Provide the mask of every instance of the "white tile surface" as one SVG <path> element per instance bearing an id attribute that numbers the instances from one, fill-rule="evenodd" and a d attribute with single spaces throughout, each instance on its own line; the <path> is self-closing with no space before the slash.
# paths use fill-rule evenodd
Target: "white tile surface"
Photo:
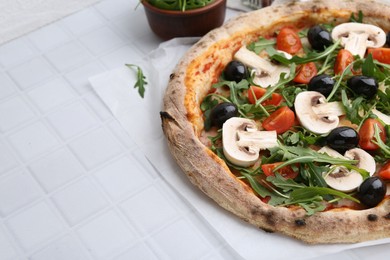
<path id="1" fill-rule="evenodd" d="M 14 80 L 22 90 L 23 90 L 33 85 L 44 82 L 46 80 L 54 76 L 54 69 L 44 58 L 40 57 L 36 57 L 16 67 L 9 70 L 9 73 Z"/>
<path id="2" fill-rule="evenodd" d="M 55 66 L 58 71 L 64 71 L 69 69 L 73 69 L 82 64 L 87 62 L 92 59 L 91 56 L 86 49 L 77 42 L 71 41 L 46 53 L 46 58 Z"/>
<path id="3" fill-rule="evenodd" d="M 95 75 L 99 74 L 105 71 L 105 68 L 99 63 L 95 61 L 92 61 L 92 62 L 79 66 L 75 69 L 66 74 L 65 73 L 65 78 L 69 81 L 74 88 L 79 94 L 83 94 L 89 91 L 93 91 L 88 81 L 88 78 L 94 75 Z"/>
<path id="4" fill-rule="evenodd" d="M 56 23 L 54 23 L 46 26 L 33 32 L 28 35 L 28 39 L 32 42 L 34 46 L 43 52 L 51 49 L 71 40 L 71 38 L 67 32 L 60 26 Z"/>
<path id="5" fill-rule="evenodd" d="M 115 156 L 119 155 L 123 151 L 120 145 L 104 128 L 99 128 L 85 135 L 84 135 L 69 143 L 69 145 L 73 151 L 78 157 L 87 169 L 91 169 L 111 159 Z"/>
<path id="6" fill-rule="evenodd" d="M 143 243 L 139 243 L 137 244 L 129 249 L 129 250 L 122 254 L 117 257 L 113 258 L 116 260 L 126 260 L 133 259 L 152 260 L 157 260 L 159 259 L 151 249 L 144 244 Z"/>
<path id="7" fill-rule="evenodd" d="M 54 260 L 52 259 L 59 260 L 85 260 L 90 259 L 82 246 L 77 241 L 74 237 L 68 235 L 58 240 L 57 240 L 50 244 L 42 250 L 32 255 L 31 260 Z"/>
<path id="8" fill-rule="evenodd" d="M 33 110 L 21 96 L 16 96 L 9 99 L 0 102 L 0 132 L 6 132 L 15 127 L 19 125 L 30 121 L 37 117 Z"/>
<path id="9" fill-rule="evenodd" d="M 17 253 L 10 240 L 9 236 L 7 235 L 4 227 L 0 225 L 0 259 L 5 260 L 17 259 Z"/>
<path id="10" fill-rule="evenodd" d="M 12 169 L 18 166 L 18 162 L 13 154 L 6 144 L 0 138 L 0 176 L 6 173 L 7 171 Z"/>
<path id="11" fill-rule="evenodd" d="M 23 207 L 34 201 L 39 199 L 42 194 L 41 188 L 38 185 L 28 172 L 20 170 L 18 170 L 0 178 L 0 214 L 4 217 L 8 215 L 14 211 Z"/>
<path id="12" fill-rule="evenodd" d="M 64 106 L 54 112 L 49 114 L 47 117 L 48 120 L 54 128 L 64 140 L 68 140 L 70 138 L 83 133 L 94 127 L 98 125 L 98 119 L 86 106 L 79 102 L 75 102 Z"/>
<path id="13" fill-rule="evenodd" d="M 6 73 L 2 72 L 0 72 L 0 81 L 2 85 L 1 84 L 0 93 L 0 100 L 5 98 L 15 93 L 17 89 L 17 88 L 15 84 Z"/>
<path id="14" fill-rule="evenodd" d="M 105 26 L 86 34 L 87 35 L 81 37 L 80 40 L 93 54 L 98 55 L 102 54 L 111 50 L 123 44 L 123 41 L 113 30 L 106 26 Z M 97 41 L 100 44 L 96 44 Z"/>
<path id="15" fill-rule="evenodd" d="M 55 237 L 60 234 L 64 231 L 64 227 L 60 219 L 53 212 L 49 205 L 44 202 L 39 202 L 41 203 L 36 204 L 9 218 L 6 222 L 7 226 L 21 245 L 23 249 L 27 251 L 32 249 Z"/>
<path id="16" fill-rule="evenodd" d="M 71 15 L 70 16 L 63 19 L 63 20 L 59 22 L 66 27 L 69 31 L 77 36 L 83 35 L 87 33 L 93 29 L 98 28 L 104 25 L 105 23 L 105 19 L 96 11 L 92 8 L 87 8 L 89 9 L 86 9 Z"/>
<path id="17" fill-rule="evenodd" d="M 22 63 L 23 62 L 36 55 L 34 51 L 31 47 L 25 40 L 24 38 L 20 38 L 0 46 L 0 64 L 4 66 L 5 67 L 11 67 Z"/>
<path id="18" fill-rule="evenodd" d="M 143 188 L 151 182 L 151 179 L 142 167 L 140 167 L 135 159 L 129 156 L 125 156 L 111 162 L 100 169 L 97 170 L 94 174 L 99 183 L 108 194 L 114 201 L 118 200 L 129 194 L 139 192 L 139 190 Z"/>
<path id="19" fill-rule="evenodd" d="M 94 257 L 98 259 L 107 259 L 111 255 L 119 251 L 124 249 L 136 241 L 136 234 L 131 230 L 128 227 L 115 211 L 109 211 L 104 214 L 92 220 L 84 226 L 80 227 L 77 231 L 82 240 L 89 249 Z"/>
<path id="20" fill-rule="evenodd" d="M 89 180 L 84 178 L 59 191 L 52 195 L 52 199 L 58 208 L 65 217 L 68 222 L 72 226 L 89 217 L 105 207 L 109 205 L 100 192 Z"/>
<path id="21" fill-rule="evenodd" d="M 60 144 L 58 140 L 48 128 L 46 125 L 41 122 L 36 122 L 22 129 L 17 131 L 9 136 L 9 140 L 12 145 L 16 150 L 18 154 L 24 161 L 28 161 L 38 156 L 51 151 L 55 147 Z"/>
<path id="22" fill-rule="evenodd" d="M 72 153 L 66 148 L 62 148 L 58 150 L 51 153 L 47 156 L 31 163 L 29 167 L 34 176 L 47 192 L 50 192 L 58 188 L 83 175 L 85 171 L 80 163 Z"/>

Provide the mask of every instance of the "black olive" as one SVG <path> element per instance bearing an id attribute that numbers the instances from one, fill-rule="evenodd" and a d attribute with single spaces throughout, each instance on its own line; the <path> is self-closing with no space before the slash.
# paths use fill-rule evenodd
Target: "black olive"
<path id="1" fill-rule="evenodd" d="M 357 75 L 359 76 L 354 76 L 350 78 L 347 82 L 348 87 L 358 95 L 365 97 L 366 99 L 370 99 L 374 97 L 376 94 L 378 89 L 378 85 L 377 81 L 373 78 L 361 75 Z"/>
<path id="2" fill-rule="evenodd" d="M 357 197 L 360 201 L 360 202 L 369 207 L 374 207 L 378 205 L 384 198 L 386 194 L 387 189 L 387 185 L 384 182 L 384 181 L 377 177 L 368 177 L 359 187 L 357 193 Z"/>
<path id="3" fill-rule="evenodd" d="M 322 51 L 327 47 L 333 44 L 333 40 L 332 40 L 330 32 L 323 27 L 318 25 L 317 25 L 310 28 L 307 34 L 308 40 L 314 50 L 317 50 Z"/>
<path id="4" fill-rule="evenodd" d="M 226 80 L 231 81 L 239 82 L 243 79 L 246 79 L 248 76 L 248 70 L 246 66 L 242 63 L 238 61 L 232 61 L 228 63 L 224 70 L 224 76 Z"/>
<path id="5" fill-rule="evenodd" d="M 330 94 L 332 90 L 335 83 L 334 79 L 330 76 L 325 74 L 321 74 L 314 76 L 310 81 L 308 85 L 308 90 L 312 91 L 316 91 L 321 93 L 322 94 L 326 97 Z"/>
<path id="6" fill-rule="evenodd" d="M 342 154 L 343 154 L 348 150 L 357 147 L 357 146 L 359 142 L 359 136 L 357 132 L 353 128 L 344 126 L 342 127 L 338 127 L 332 130 L 326 138 L 326 142 L 328 146 Z"/>
<path id="7" fill-rule="evenodd" d="M 226 102 L 224 102 L 217 105 L 211 110 L 210 115 L 210 121 L 212 125 L 221 128 L 224 123 L 229 119 L 232 117 L 234 117 L 238 116 L 238 110 L 236 106 L 232 103 Z"/>
<path id="8" fill-rule="evenodd" d="M 387 46 L 390 46 L 390 32 L 388 32 L 386 36 L 386 42 Z"/>

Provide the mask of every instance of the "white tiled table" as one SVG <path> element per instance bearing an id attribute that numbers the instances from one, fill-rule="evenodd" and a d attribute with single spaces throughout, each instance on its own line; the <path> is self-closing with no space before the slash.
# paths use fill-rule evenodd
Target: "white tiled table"
<path id="1" fill-rule="evenodd" d="M 0 259 L 72 259 L 241 259 L 208 225 L 205 221 L 163 181 L 140 152 L 133 140 L 126 134 L 108 110 L 92 90 L 87 80 L 91 76 L 136 60 L 157 47 L 161 41 L 150 31 L 142 8 L 134 9 L 138 0 L 105 0 L 93 6 L 10 42 L 0 46 Z M 343 252 L 332 257 L 340 259 L 365 259 L 369 256 L 376 260 L 388 259 L 390 251 L 385 245 L 376 248 L 364 248 Z M 228 10 L 228 17 L 235 14 Z"/>

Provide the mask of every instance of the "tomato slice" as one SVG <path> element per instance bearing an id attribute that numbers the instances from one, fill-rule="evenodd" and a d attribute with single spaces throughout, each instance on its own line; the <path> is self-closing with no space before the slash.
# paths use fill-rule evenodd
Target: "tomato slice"
<path id="1" fill-rule="evenodd" d="M 376 124 L 381 132 L 379 133 L 381 140 L 384 141 L 386 140 L 386 135 L 385 130 L 382 124 L 377 120 L 372 118 L 367 118 L 363 123 L 359 131 L 359 138 L 360 136 L 359 145 L 360 147 L 365 150 L 376 150 L 380 147 L 371 141 L 375 139 L 374 135 L 375 131 L 374 125 L 375 126 Z"/>
<path id="2" fill-rule="evenodd" d="M 351 52 L 347 50 L 343 49 L 341 49 L 338 53 L 335 61 L 334 70 L 335 74 L 342 74 L 342 73 L 346 68 L 346 67 L 354 61 L 354 58 Z M 352 68 L 351 69 L 352 71 Z"/>
<path id="3" fill-rule="evenodd" d="M 281 168 L 276 171 L 278 173 L 283 177 L 287 179 L 293 179 L 297 177 L 298 173 L 297 171 L 294 171 L 290 164 Z M 261 167 L 263 171 L 266 176 L 274 176 L 274 170 L 275 168 L 285 162 L 276 162 L 274 163 L 261 165 Z"/>
<path id="4" fill-rule="evenodd" d="M 274 130 L 276 130 L 277 134 L 281 134 L 285 132 L 291 128 L 294 125 L 295 121 L 295 115 L 293 111 L 287 106 L 282 106 L 274 112 L 267 118 L 264 120 L 262 124 L 263 128 L 269 131 Z"/>
<path id="5" fill-rule="evenodd" d="M 390 161 L 387 162 L 387 163 L 382 166 L 378 173 L 378 175 L 381 179 L 386 180 L 390 180 Z"/>
<path id="6" fill-rule="evenodd" d="M 255 86 L 251 86 L 249 90 L 248 91 L 248 99 L 251 104 L 255 104 L 257 100 L 263 96 L 266 92 L 266 89 L 259 87 Z M 283 96 L 280 94 L 276 93 L 272 93 L 272 97 L 262 102 L 261 104 L 264 106 L 270 105 L 279 106 L 283 99 Z"/>
<path id="7" fill-rule="evenodd" d="M 390 64 L 390 48 L 369 48 L 367 51 L 367 53 L 372 55 L 373 59 L 374 59 L 382 63 L 389 64 Z"/>
<path id="8" fill-rule="evenodd" d="M 298 69 L 298 73 L 297 74 L 293 80 L 294 82 L 304 84 L 308 84 L 313 77 L 317 75 L 317 68 L 314 62 L 310 62 L 305 64 L 304 64 Z"/>
<path id="9" fill-rule="evenodd" d="M 301 40 L 299 36 L 296 31 L 295 31 L 291 28 L 287 27 L 283 27 L 280 31 L 277 37 L 276 41 L 276 45 L 277 49 L 286 52 L 290 54 L 295 54 L 299 52 L 302 48 L 302 45 Z"/>

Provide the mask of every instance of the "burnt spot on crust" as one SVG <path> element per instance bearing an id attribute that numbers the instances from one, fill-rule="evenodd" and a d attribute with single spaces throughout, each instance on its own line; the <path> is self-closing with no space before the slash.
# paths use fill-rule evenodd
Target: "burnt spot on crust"
<path id="1" fill-rule="evenodd" d="M 160 116 L 162 120 L 166 119 L 171 120 L 175 120 L 168 112 L 162 111 L 160 112 Z"/>
<path id="2" fill-rule="evenodd" d="M 385 219 L 390 220 L 390 211 L 388 214 L 384 216 Z"/>
<path id="3" fill-rule="evenodd" d="M 260 207 L 258 206 L 251 208 L 251 214 L 254 216 L 260 216 L 264 217 L 265 220 L 267 224 L 271 226 L 275 226 L 276 225 L 276 221 L 275 214 L 273 211 L 266 211 Z"/>
<path id="4" fill-rule="evenodd" d="M 259 228 L 262 230 L 266 232 L 267 233 L 274 233 L 274 231 L 270 229 L 264 228 Z"/>
<path id="5" fill-rule="evenodd" d="M 173 72 L 172 75 L 171 73 L 169 77 L 171 81 L 172 80 L 175 78 L 175 74 Z"/>
<path id="6" fill-rule="evenodd" d="M 378 216 L 375 214 L 369 214 L 367 217 L 368 220 L 374 222 L 378 220 Z"/>
<path id="7" fill-rule="evenodd" d="M 295 225 L 299 227 L 305 226 L 306 224 L 305 220 L 303 219 L 299 219 L 295 220 Z"/>

